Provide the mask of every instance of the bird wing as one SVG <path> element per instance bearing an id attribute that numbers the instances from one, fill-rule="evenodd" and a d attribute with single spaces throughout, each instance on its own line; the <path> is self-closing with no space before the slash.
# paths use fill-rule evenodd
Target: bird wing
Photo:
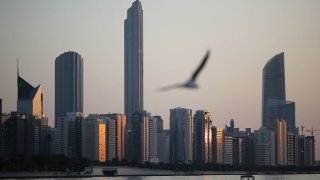
<path id="1" fill-rule="evenodd" d="M 200 72 L 202 70 L 206 63 L 210 54 L 210 53 L 209 49 L 206 54 L 201 63 L 193 74 L 192 73 L 191 81 L 195 81 L 195 80 Z"/>
<path id="2" fill-rule="evenodd" d="M 162 87 L 157 89 L 157 91 L 165 91 L 177 88 L 183 87 L 185 85 L 181 84 L 173 84 L 173 85 Z"/>

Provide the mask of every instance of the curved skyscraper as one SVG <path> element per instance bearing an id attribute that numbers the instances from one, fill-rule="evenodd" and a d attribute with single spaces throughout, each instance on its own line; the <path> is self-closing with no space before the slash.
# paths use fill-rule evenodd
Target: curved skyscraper
<path id="1" fill-rule="evenodd" d="M 268 108 L 271 101 L 277 100 L 281 100 L 285 101 L 286 99 L 285 82 L 285 75 L 284 58 L 284 54 L 283 52 L 279 54 L 270 59 L 264 67 L 263 69 L 262 86 L 262 126 L 263 126 L 267 128 L 271 128 L 271 120 L 268 116 Z"/>
<path id="2" fill-rule="evenodd" d="M 143 111 L 143 12 L 141 2 L 138 0 L 136 0 L 132 5 L 127 11 L 127 18 L 124 22 L 124 64 L 125 68 L 124 77 L 124 92 L 125 96 L 124 100 L 125 106 L 125 115 L 127 116 L 128 128 L 131 129 L 131 118 L 134 113 Z"/>
<path id="3" fill-rule="evenodd" d="M 56 58 L 55 65 L 55 119 L 57 120 L 58 117 L 66 116 L 67 112 L 83 112 L 83 61 L 82 56 L 75 52 L 70 51 L 62 54 Z"/>

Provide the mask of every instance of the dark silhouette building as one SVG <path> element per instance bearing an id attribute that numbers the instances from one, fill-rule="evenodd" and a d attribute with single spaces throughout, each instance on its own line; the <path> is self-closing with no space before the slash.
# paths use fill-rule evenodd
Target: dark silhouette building
<path id="1" fill-rule="evenodd" d="M 148 145 L 149 147 L 148 130 L 148 117 L 146 116 L 146 112 L 142 111 L 143 112 L 137 112 L 133 114 L 132 119 L 132 126 L 131 130 L 128 131 L 128 160 L 129 162 L 133 162 L 141 164 L 143 164 L 147 161 L 148 161 L 149 156 L 149 152 Z"/>
<path id="2" fill-rule="evenodd" d="M 5 137 L 5 153 L 6 157 L 13 157 L 21 155 L 26 156 L 45 155 L 49 155 L 49 148 L 48 139 L 49 135 L 48 118 L 39 118 L 39 117 L 26 114 L 17 114 L 16 112 L 12 112 L 9 118 L 5 121 L 4 125 Z"/>
<path id="3" fill-rule="evenodd" d="M 198 164 L 202 164 L 211 163 L 212 161 L 212 129 L 211 131 L 212 125 L 212 115 L 209 111 L 203 110 L 198 110 L 194 116 L 193 121 L 194 128 L 193 139 L 193 148 L 194 162 Z"/>
<path id="4" fill-rule="evenodd" d="M 285 82 L 285 75 L 284 58 L 284 54 L 283 52 L 279 54 L 270 59 L 264 67 L 263 69 L 262 86 L 262 126 L 266 127 L 267 128 L 271 128 L 272 126 L 271 120 L 268 114 L 268 105 L 272 99 L 281 100 L 285 101 L 286 99 Z"/>
<path id="5" fill-rule="evenodd" d="M 55 63 L 55 120 L 56 122 L 58 117 L 63 117 L 67 115 L 67 112 L 83 112 L 83 61 L 82 56 L 75 52 L 70 51 L 62 54 L 56 58 Z M 57 125 L 57 122 L 54 123 Z"/>
<path id="6" fill-rule="evenodd" d="M 314 136 L 308 136 L 306 137 L 305 138 L 305 164 L 303 165 L 308 166 L 314 166 L 315 164 L 315 143 Z"/>
<path id="7" fill-rule="evenodd" d="M 125 68 L 124 75 L 124 110 L 128 120 L 127 124 L 130 131 L 131 127 L 131 118 L 134 113 L 143 111 L 143 49 L 143 12 L 141 2 L 137 0 L 132 3 L 132 5 L 127 11 L 127 17 L 124 23 L 124 64 Z"/>
<path id="8" fill-rule="evenodd" d="M 175 109 L 170 109 L 170 163 L 191 163 L 193 160 L 193 143 L 192 145 L 193 137 L 192 138 L 193 131 L 192 109 L 181 108 L 173 108 Z"/>

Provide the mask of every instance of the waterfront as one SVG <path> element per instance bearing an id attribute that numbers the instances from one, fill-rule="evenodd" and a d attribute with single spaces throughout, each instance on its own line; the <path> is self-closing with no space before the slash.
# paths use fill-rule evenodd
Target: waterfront
<path id="1" fill-rule="evenodd" d="M 79 177 L 79 174 L 65 173 L 39 172 L 36 173 L 32 172 L 3 173 L 0 173 L 0 179 L 4 177 L 21 178 L 28 179 L 29 176 L 31 180 L 36 177 L 43 177 L 37 179 L 71 179 L 81 179 L 106 180 L 174 180 L 236 180 L 240 179 L 241 174 L 245 174 L 245 172 L 239 171 L 231 171 L 225 172 L 221 171 L 200 171 L 196 173 L 204 175 L 189 175 L 181 174 L 176 172 L 164 170 L 144 169 L 140 168 L 124 167 L 118 167 L 118 177 L 103 177 L 101 169 L 103 167 L 93 167 L 93 177 Z M 320 179 L 320 174 L 282 174 L 264 175 L 260 174 L 258 175 L 254 175 L 256 180 L 298 180 L 303 179 L 312 180 L 316 180 Z"/>
<path id="2" fill-rule="evenodd" d="M 106 177 L 108 178 L 102 177 L 93 178 L 91 179 L 98 180 L 104 180 L 102 179 L 115 180 L 238 180 L 240 179 L 240 175 L 205 175 L 203 176 L 146 176 L 142 177 L 137 176 L 123 177 Z M 316 174 L 306 174 L 302 175 L 255 175 L 255 180 L 299 180 L 303 179 L 312 180 L 316 180 L 320 179 L 320 175 Z"/>
<path id="3" fill-rule="evenodd" d="M 240 179 L 240 175 L 204 175 L 202 176 L 131 176 L 111 177 L 102 177 L 82 178 L 52 178 L 52 180 L 57 179 L 61 179 L 78 180 L 76 179 L 83 180 L 89 179 L 92 180 L 238 180 Z M 297 175 L 255 175 L 255 180 L 299 180 L 303 179 L 310 180 L 316 180 L 320 179 L 320 174 L 299 174 Z M 41 178 L 38 180 L 42 180 Z M 48 179 L 46 178 L 42 178 L 44 179 Z"/>

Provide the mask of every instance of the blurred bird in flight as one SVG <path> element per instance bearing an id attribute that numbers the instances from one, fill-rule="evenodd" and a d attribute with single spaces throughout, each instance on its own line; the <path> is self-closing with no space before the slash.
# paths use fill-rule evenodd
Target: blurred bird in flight
<path id="1" fill-rule="evenodd" d="M 180 83 L 164 87 L 158 89 L 158 91 L 165 91 L 177 88 L 185 88 L 194 89 L 198 87 L 196 80 L 198 76 L 205 66 L 210 54 L 210 51 L 208 50 L 201 63 L 198 67 L 194 72 L 191 77 L 188 81 L 184 83 Z"/>

